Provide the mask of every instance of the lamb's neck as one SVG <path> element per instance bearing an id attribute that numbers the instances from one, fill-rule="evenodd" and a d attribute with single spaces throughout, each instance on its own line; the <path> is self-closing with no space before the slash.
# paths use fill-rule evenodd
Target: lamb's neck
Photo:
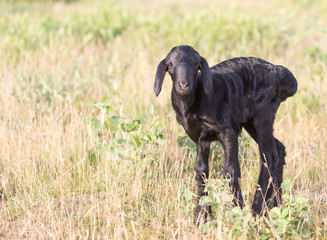
<path id="1" fill-rule="evenodd" d="M 192 93 L 188 96 L 181 96 L 177 93 L 175 89 L 173 89 L 172 92 L 172 104 L 175 111 L 177 120 L 181 125 L 185 126 L 187 122 L 188 114 L 189 116 L 189 111 L 192 106 L 193 105 L 195 100 L 195 96 L 194 93 Z"/>

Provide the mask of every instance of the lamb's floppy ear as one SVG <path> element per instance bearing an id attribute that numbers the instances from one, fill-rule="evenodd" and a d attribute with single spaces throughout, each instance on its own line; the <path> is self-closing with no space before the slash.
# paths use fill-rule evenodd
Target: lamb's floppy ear
<path id="1" fill-rule="evenodd" d="M 154 91 L 157 97 L 161 91 L 163 82 L 167 68 L 166 59 L 163 59 L 159 64 L 157 68 L 157 70 L 154 83 Z"/>
<path id="2" fill-rule="evenodd" d="M 202 79 L 204 91 L 207 96 L 210 96 L 212 92 L 212 77 L 211 72 L 208 65 L 207 61 L 202 57 L 201 58 L 201 69 L 200 67 Z"/>

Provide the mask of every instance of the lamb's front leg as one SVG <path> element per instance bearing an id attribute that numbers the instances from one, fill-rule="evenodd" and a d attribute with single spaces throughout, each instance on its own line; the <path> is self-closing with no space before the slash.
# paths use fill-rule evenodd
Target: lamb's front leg
<path id="1" fill-rule="evenodd" d="M 234 196 L 233 202 L 235 206 L 240 206 L 240 208 L 244 208 L 244 203 L 239 182 L 241 175 L 240 166 L 238 158 L 238 137 L 232 128 L 228 128 L 220 133 L 220 140 L 222 144 L 224 151 L 224 156 L 225 160 L 224 163 L 223 174 L 224 178 L 230 179 L 230 189 Z"/>
<path id="2" fill-rule="evenodd" d="M 195 168 L 195 174 L 196 172 L 195 178 L 197 183 L 198 189 L 198 197 L 197 202 L 196 213 L 194 221 L 195 224 L 198 225 L 207 221 L 211 210 L 210 206 L 205 205 L 200 207 L 199 202 L 199 201 L 202 196 L 206 196 L 208 194 L 207 193 L 203 191 L 205 190 L 206 182 L 209 176 L 209 168 L 208 161 L 210 150 L 210 142 L 202 139 L 200 138 L 197 144 L 197 156 Z"/>

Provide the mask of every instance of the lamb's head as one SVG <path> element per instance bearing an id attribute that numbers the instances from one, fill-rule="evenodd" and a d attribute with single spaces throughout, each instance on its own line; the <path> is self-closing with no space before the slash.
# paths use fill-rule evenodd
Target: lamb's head
<path id="1" fill-rule="evenodd" d="M 212 90 L 212 82 L 210 70 L 206 60 L 202 57 L 190 46 L 183 45 L 175 47 L 168 53 L 167 57 L 160 62 L 157 68 L 156 77 L 155 76 L 154 90 L 157 97 L 161 90 L 164 77 L 166 72 L 169 73 L 173 82 L 173 87 L 179 95 L 183 96 L 187 96 L 193 92 L 194 85 L 199 69 L 201 72 L 201 77 L 202 85 L 206 95 L 210 95 Z"/>

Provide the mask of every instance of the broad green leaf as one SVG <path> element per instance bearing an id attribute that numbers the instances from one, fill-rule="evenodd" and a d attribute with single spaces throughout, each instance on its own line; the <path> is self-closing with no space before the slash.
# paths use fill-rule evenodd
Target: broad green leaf
<path id="1" fill-rule="evenodd" d="M 270 217 L 273 218 L 277 218 L 281 216 L 281 213 L 279 208 L 275 207 L 271 209 L 269 213 Z"/>
<path id="2" fill-rule="evenodd" d="M 191 192 L 189 187 L 185 188 L 183 192 L 183 196 L 186 201 L 188 201 L 192 199 L 192 192 Z"/>
<path id="3" fill-rule="evenodd" d="M 287 229 L 287 221 L 284 219 L 277 219 L 275 223 L 276 223 L 277 227 L 276 231 L 278 235 L 279 234 L 280 235 L 285 233 Z"/>
<path id="4" fill-rule="evenodd" d="M 126 121 L 122 122 L 120 126 L 121 126 L 122 131 L 127 132 L 131 132 L 136 131 L 139 127 L 141 123 L 141 121 L 139 120 L 132 120 L 134 121 L 128 120 L 124 120 Z"/>
<path id="5" fill-rule="evenodd" d="M 101 130 L 102 124 L 100 120 L 98 119 L 92 119 L 91 123 L 94 128 L 98 130 Z"/>
<path id="6" fill-rule="evenodd" d="M 293 183 L 291 180 L 288 179 L 284 181 L 281 186 L 282 186 L 282 190 L 285 191 L 290 191 L 292 189 Z"/>
<path id="7" fill-rule="evenodd" d="M 283 194 L 282 197 L 286 202 L 289 202 L 290 201 L 290 197 L 289 194 Z"/>
<path id="8" fill-rule="evenodd" d="M 289 214 L 289 210 L 287 209 L 283 209 L 281 213 L 281 217 L 284 218 L 286 218 Z"/>

